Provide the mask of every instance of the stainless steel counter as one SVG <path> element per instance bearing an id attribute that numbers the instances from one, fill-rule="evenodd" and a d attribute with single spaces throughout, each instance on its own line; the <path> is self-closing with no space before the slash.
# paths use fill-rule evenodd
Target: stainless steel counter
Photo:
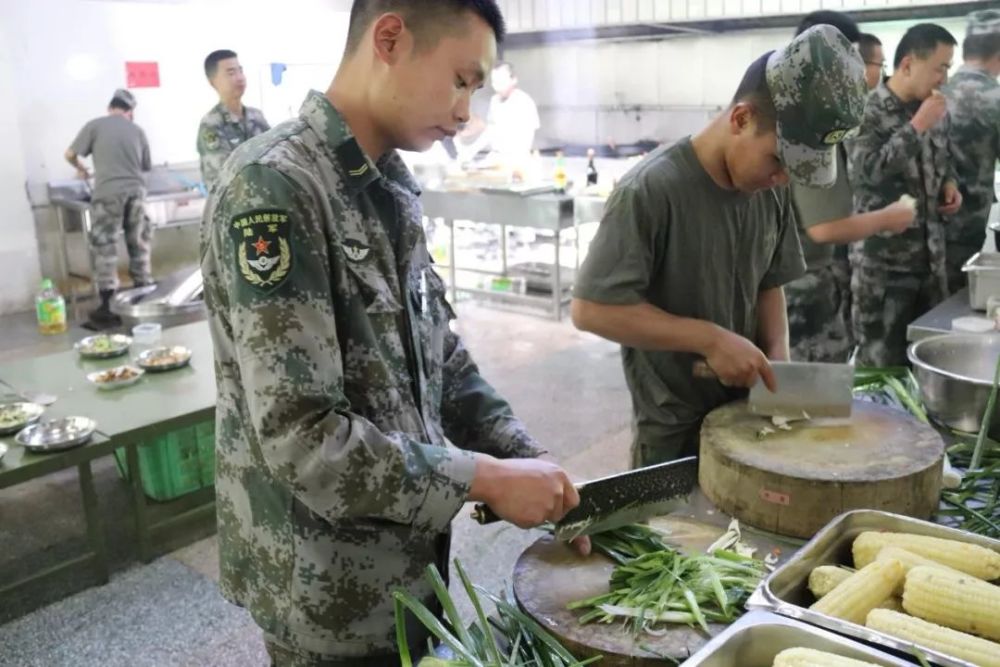
<path id="1" fill-rule="evenodd" d="M 982 315 L 972 310 L 969 301 L 968 289 L 964 288 L 950 297 L 911 323 L 907 329 L 907 342 L 914 342 L 930 336 L 952 332 L 952 320 L 960 317 Z"/>

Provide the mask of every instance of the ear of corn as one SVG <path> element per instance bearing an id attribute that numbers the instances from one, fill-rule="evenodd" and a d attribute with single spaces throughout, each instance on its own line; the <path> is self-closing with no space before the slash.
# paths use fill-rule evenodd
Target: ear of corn
<path id="1" fill-rule="evenodd" d="M 791 648 L 778 653 L 773 662 L 772 667 L 877 667 L 875 664 L 844 657 L 834 654 L 807 648 Z"/>
<path id="2" fill-rule="evenodd" d="M 875 560 L 882 549 L 891 546 L 902 548 L 909 552 L 987 581 L 1000 578 L 1000 554 L 984 547 L 977 545 L 939 538 L 901 533 L 877 532 L 863 532 L 856 537 L 852 547 L 855 567 L 862 568 Z"/>
<path id="3" fill-rule="evenodd" d="M 811 571 L 808 580 L 808 588 L 817 599 L 820 599 L 853 574 L 851 570 L 840 566 L 824 565 L 815 568 Z"/>
<path id="4" fill-rule="evenodd" d="M 876 560 L 882 560 L 893 559 L 898 561 L 903 565 L 904 573 L 908 573 L 914 567 L 924 566 L 947 570 L 957 574 L 963 574 L 963 573 L 948 566 L 927 558 L 918 555 L 899 547 L 889 546 L 881 549 L 878 553 Z M 895 593 L 902 596 L 904 582 L 901 581 L 899 587 Z"/>
<path id="5" fill-rule="evenodd" d="M 965 574 L 958 574 L 942 569 L 921 566 L 911 569 L 906 576 L 903 598 L 903 608 L 912 615 L 957 630 L 970 633 L 994 640 L 1000 640 L 1000 587 L 988 583 Z"/>
<path id="6" fill-rule="evenodd" d="M 894 559 L 873 562 L 852 575 L 817 602 L 810 607 L 811 610 L 862 625 L 868 613 L 891 596 L 905 576 L 902 564 Z"/>
<path id="7" fill-rule="evenodd" d="M 941 626 L 901 613 L 884 609 L 875 609 L 870 612 L 866 620 L 866 627 L 972 663 L 981 667 L 1000 667 L 1000 644 Z"/>

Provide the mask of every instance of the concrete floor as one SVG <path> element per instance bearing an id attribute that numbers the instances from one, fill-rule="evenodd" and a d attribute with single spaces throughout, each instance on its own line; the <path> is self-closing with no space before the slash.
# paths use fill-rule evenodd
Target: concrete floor
<path id="1" fill-rule="evenodd" d="M 4 666 L 151 667 L 267 665 L 259 632 L 245 612 L 225 602 L 217 591 L 217 545 L 209 524 L 173 537 L 177 543 L 189 543 L 146 565 L 138 563 L 131 547 L 131 517 L 127 491 L 111 460 L 98 461 L 94 471 L 101 509 L 105 514 L 115 572 L 109 585 L 94 587 L 84 578 L 72 578 L 0 604 L 0 664 Z M 534 434 L 569 471 L 582 479 L 626 469 L 628 458 L 629 404 L 616 346 L 574 330 L 571 324 L 462 302 L 456 324 L 487 378 L 507 397 Z M 75 470 L 69 471 L 0 492 L 0 583 L 80 550 L 85 538 Z M 498 592 L 508 579 L 518 554 L 540 534 L 503 524 L 480 528 L 462 511 L 454 521 L 453 557 L 459 558 L 475 582 Z M 64 336 L 44 339 L 34 332 L 32 315 L 4 317 L 0 323 L 0 360 L 25 353 L 40 354 L 65 348 L 85 333 L 77 328 Z M 471 613 L 463 595 L 456 595 L 465 614 Z"/>

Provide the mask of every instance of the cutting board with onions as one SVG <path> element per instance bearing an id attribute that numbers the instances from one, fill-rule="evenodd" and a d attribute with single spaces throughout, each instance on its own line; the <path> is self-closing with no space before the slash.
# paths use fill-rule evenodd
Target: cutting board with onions
<path id="1" fill-rule="evenodd" d="M 568 546 L 544 536 L 523 552 L 515 565 L 513 580 L 515 594 L 522 607 L 578 657 L 604 656 L 599 663 L 602 667 L 660 667 L 682 661 L 706 643 L 710 637 L 701 631 L 681 625 L 663 626 L 670 629 L 659 635 L 643 634 L 636 638 L 622 623 L 581 625 L 577 619 L 583 612 L 566 610 L 567 603 L 607 593 L 609 579 L 614 566 L 611 560 L 599 554 L 582 557 Z M 650 525 L 667 534 L 666 541 L 685 553 L 702 553 L 725 532 L 731 518 L 713 509 L 701 493 L 696 491 L 687 510 L 651 520 Z M 799 546 L 796 542 L 754 531 L 744 531 L 743 541 L 757 549 L 759 559 L 773 552 L 783 561 Z M 709 624 L 713 635 L 724 629 L 725 625 Z"/>
<path id="2" fill-rule="evenodd" d="M 776 429 L 768 420 L 750 412 L 745 402 L 730 403 L 711 412 L 702 425 L 699 470 L 699 487 L 716 506 L 742 522 L 779 535 L 809 538 L 834 517 L 851 509 L 874 509 L 927 519 L 939 503 L 944 445 L 941 436 L 930 426 L 897 409 L 855 399 L 851 417 L 837 420 L 809 420 L 790 423 L 789 430 Z M 761 435 L 761 429 L 767 426 L 775 431 Z"/>

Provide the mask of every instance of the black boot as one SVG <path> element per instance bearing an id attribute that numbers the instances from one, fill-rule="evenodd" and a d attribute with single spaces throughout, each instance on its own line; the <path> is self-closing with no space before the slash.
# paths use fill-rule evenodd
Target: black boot
<path id="1" fill-rule="evenodd" d="M 98 308 L 90 313 L 88 321 L 84 326 L 89 329 L 100 331 L 114 328 L 120 326 L 122 322 L 120 317 L 112 312 L 110 308 L 110 301 L 114 294 L 115 290 L 102 289 L 99 293 L 101 302 Z"/>

